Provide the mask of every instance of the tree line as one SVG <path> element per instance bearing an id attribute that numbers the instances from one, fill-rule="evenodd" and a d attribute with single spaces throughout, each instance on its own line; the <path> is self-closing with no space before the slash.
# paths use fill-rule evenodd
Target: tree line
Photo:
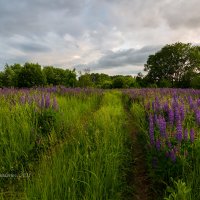
<path id="1" fill-rule="evenodd" d="M 125 76 L 120 75 L 112 76 L 102 73 L 91 73 L 87 70 L 82 74 L 78 75 L 76 70 L 62 69 L 51 66 L 41 67 L 41 65 L 32 63 L 26 63 L 23 65 L 18 64 L 6 65 L 4 69 L 0 74 L 0 87 L 16 87 L 18 88 L 44 86 L 51 86 L 62 85 L 68 87 L 92 87 L 109 89 L 116 88 L 129 88 L 152 87 L 168 87 L 195 88 L 200 89 L 200 46 L 189 43 L 184 43 L 178 42 L 171 45 L 167 44 L 160 50 L 154 54 L 149 56 L 145 65 L 144 66 L 145 75 L 139 72 L 135 78 L 129 75 Z"/>
<path id="2" fill-rule="evenodd" d="M 24 88 L 28 88 L 42 86 L 42 87 L 47 86 L 55 86 L 60 85 L 68 87 L 92 87 L 109 89 L 114 88 L 126 88 L 137 87 L 136 78 L 129 76 L 124 76 L 120 75 L 114 76 L 110 76 L 106 74 L 100 73 L 102 74 L 96 73 L 89 73 L 89 70 L 83 74 L 78 75 L 76 70 L 74 68 L 73 70 L 57 68 L 52 66 L 47 66 L 42 68 L 42 66 L 38 64 L 32 63 L 26 63 L 23 65 L 17 64 L 9 65 L 7 64 L 2 72 L 0 72 L 0 87 L 9 87 Z"/>

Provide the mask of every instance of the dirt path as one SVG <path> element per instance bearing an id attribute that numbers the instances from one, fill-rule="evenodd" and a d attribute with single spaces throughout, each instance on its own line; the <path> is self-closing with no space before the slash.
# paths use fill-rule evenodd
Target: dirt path
<path id="1" fill-rule="evenodd" d="M 139 134 L 138 129 L 136 124 L 134 124 L 134 120 L 132 116 L 128 110 L 126 108 L 128 119 L 128 124 L 130 135 L 132 142 L 132 147 L 133 163 L 131 167 L 132 169 L 132 173 L 131 171 L 128 180 L 129 184 L 132 185 L 133 189 L 133 193 L 131 198 L 129 199 L 136 200 L 155 200 L 152 195 L 150 191 L 150 182 L 147 175 L 145 158 L 142 146 L 141 145 L 138 138 Z"/>
<path id="2" fill-rule="evenodd" d="M 146 172 L 145 157 L 144 157 L 142 148 L 138 140 L 138 134 L 136 130 L 137 130 L 135 125 L 132 129 L 131 135 L 133 146 L 134 167 L 133 175 L 134 179 L 134 195 L 133 199 L 136 200 L 149 200 L 151 199 L 150 188 L 150 183 Z"/>

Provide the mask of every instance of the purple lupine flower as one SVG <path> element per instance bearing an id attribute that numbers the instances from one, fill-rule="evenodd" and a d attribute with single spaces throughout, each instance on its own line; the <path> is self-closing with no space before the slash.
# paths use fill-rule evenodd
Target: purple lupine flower
<path id="1" fill-rule="evenodd" d="M 163 110 L 166 112 L 170 111 L 169 110 L 169 107 L 168 102 L 165 102 L 163 106 Z"/>
<path id="2" fill-rule="evenodd" d="M 195 108 L 194 107 L 193 100 L 191 96 L 190 95 L 188 99 L 189 101 L 190 110 L 191 109 Z"/>
<path id="3" fill-rule="evenodd" d="M 157 127 L 159 123 L 158 122 L 158 118 L 156 113 L 154 116 L 155 125 L 156 123 Z"/>
<path id="4" fill-rule="evenodd" d="M 184 106 L 182 104 L 180 107 L 180 119 L 183 121 L 184 120 L 185 116 Z"/>
<path id="5" fill-rule="evenodd" d="M 174 112 L 175 110 L 174 115 L 175 121 L 177 124 L 180 120 L 179 107 L 178 106 L 174 108 Z"/>
<path id="6" fill-rule="evenodd" d="M 185 129 L 184 134 L 184 140 L 187 141 L 188 139 L 188 131 L 189 130 Z"/>
<path id="7" fill-rule="evenodd" d="M 49 108 L 50 106 L 50 96 L 51 95 L 47 94 L 45 100 L 45 108 Z"/>
<path id="8" fill-rule="evenodd" d="M 199 108 L 200 104 L 200 99 L 198 99 L 197 101 L 197 105 Z"/>
<path id="9" fill-rule="evenodd" d="M 200 110 L 196 110 L 195 115 L 196 121 L 199 126 L 200 124 Z"/>
<path id="10" fill-rule="evenodd" d="M 179 121 L 177 122 L 176 131 L 176 138 L 178 142 L 181 142 L 182 140 L 182 126 L 181 121 Z"/>
<path id="11" fill-rule="evenodd" d="M 170 148 L 171 150 L 172 146 L 172 145 L 170 141 L 167 141 L 167 145 L 169 149 Z"/>
<path id="12" fill-rule="evenodd" d="M 172 127 L 174 123 L 174 112 L 172 108 L 170 110 L 169 108 L 168 114 L 169 122 Z"/>
<path id="13" fill-rule="evenodd" d="M 178 107 L 179 107 L 177 99 L 177 97 L 175 97 L 172 102 L 172 106 L 174 110 Z"/>
<path id="14" fill-rule="evenodd" d="M 195 138 L 195 134 L 194 129 L 191 129 L 190 132 L 190 139 L 191 143 L 193 143 Z"/>
<path id="15" fill-rule="evenodd" d="M 173 162 L 175 163 L 176 159 L 176 151 L 173 149 L 172 149 L 169 154 L 170 158 L 172 161 Z"/>
<path id="16" fill-rule="evenodd" d="M 156 142 L 156 148 L 159 152 L 161 148 L 161 143 L 159 139 L 157 139 Z"/>
<path id="17" fill-rule="evenodd" d="M 164 117 L 159 116 L 159 125 L 160 133 L 162 137 L 166 137 L 166 122 Z"/>
<path id="18" fill-rule="evenodd" d="M 58 110 L 58 104 L 55 96 L 53 99 L 53 105 L 52 106 L 54 110 Z"/>
<path id="19" fill-rule="evenodd" d="M 160 103 L 158 97 L 156 97 L 155 100 L 155 111 L 159 111 L 160 109 Z"/>

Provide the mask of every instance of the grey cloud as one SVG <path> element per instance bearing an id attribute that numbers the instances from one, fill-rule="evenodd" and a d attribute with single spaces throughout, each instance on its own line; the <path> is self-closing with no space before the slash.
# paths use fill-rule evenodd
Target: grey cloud
<path id="1" fill-rule="evenodd" d="M 196 42 L 200 40 L 200 11 L 200 0 L 189 0 L 191 1 L 179 0 L 175 1 L 169 0 L 130 0 L 65 0 L 12 0 L 12 2 L 4 0 L 0 0 L 0 43 L 1 63 L 7 63 L 18 62 L 32 60 L 36 60 L 40 63 L 60 63 L 64 66 L 76 66 L 80 63 L 85 63 L 80 69 L 88 66 L 92 69 L 105 71 L 109 69 L 114 71 L 115 67 L 120 71 L 126 66 L 130 65 L 141 66 L 145 63 L 149 55 L 158 50 L 161 45 L 178 41 Z M 116 49 L 126 49 L 117 51 Z"/>
<path id="2" fill-rule="evenodd" d="M 12 33 L 27 35 L 44 35 L 50 31 L 59 33 L 63 33 L 69 30 L 67 26 L 71 27 L 73 23 L 71 24 L 69 17 L 73 21 L 73 19 L 80 15 L 82 8 L 86 5 L 86 1 L 80 0 L 72 0 L 74 1 L 68 0 L 38 0 L 34 1 L 18 0 L 13 0 L 12 3 L 8 1 L 0 1 L 0 26 L 2 27 L 1 31 L 1 35 L 7 36 L 14 34 Z"/>
<path id="3" fill-rule="evenodd" d="M 26 53 L 37 53 L 37 52 L 39 53 L 44 52 L 48 52 L 52 50 L 48 47 L 44 46 L 40 44 L 34 43 L 25 43 L 23 44 L 15 44 L 14 46 L 18 49 L 19 49 Z"/>
<path id="4" fill-rule="evenodd" d="M 191 28 L 195 29 L 199 28 L 200 24 L 200 1 L 198 0 L 194 0 L 186 1 L 182 0 L 176 1 L 169 0 L 162 5 L 161 11 L 161 15 L 165 20 L 169 26 L 173 29 L 184 28 Z"/>
<path id="5" fill-rule="evenodd" d="M 146 46 L 140 49 L 134 49 L 120 50 L 115 52 L 111 51 L 105 55 L 100 58 L 96 63 L 91 63 L 89 64 L 90 66 L 95 68 L 96 69 L 106 69 L 116 67 L 121 67 L 129 65 L 136 66 L 143 66 L 147 60 L 149 55 L 153 54 L 154 53 L 159 50 L 161 46 Z"/>

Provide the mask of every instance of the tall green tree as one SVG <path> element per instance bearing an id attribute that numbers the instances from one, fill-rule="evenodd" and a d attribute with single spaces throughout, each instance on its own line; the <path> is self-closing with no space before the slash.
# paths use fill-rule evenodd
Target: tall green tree
<path id="1" fill-rule="evenodd" d="M 39 64 L 29 63 L 25 63 L 23 68 L 21 70 L 19 74 L 18 86 L 21 87 L 28 87 L 28 88 L 36 86 L 44 86 L 46 83 L 46 79 L 45 75 L 42 71 L 41 66 Z"/>
<path id="2" fill-rule="evenodd" d="M 45 74 L 48 86 L 49 85 L 63 85 L 67 87 L 75 87 L 77 82 L 76 77 L 76 73 L 75 69 L 71 70 L 67 69 L 66 70 L 59 68 L 55 68 L 52 66 L 46 66 L 45 68 L 44 66 L 43 73 Z"/>
<path id="3" fill-rule="evenodd" d="M 193 45 L 189 43 L 185 44 L 186 43 L 177 42 L 177 43 L 169 45 L 164 46 L 162 49 L 153 55 L 150 55 L 145 66 L 144 70 L 148 72 L 147 77 L 147 78 L 151 83 L 155 83 L 159 85 L 160 83 L 167 82 L 171 84 L 173 86 L 179 86 L 183 84 L 184 78 L 188 72 L 197 73 L 200 71 L 200 47 L 198 46 L 193 46 Z M 188 76 L 189 80 L 187 79 L 188 83 L 189 82 L 191 81 L 189 77 Z"/>
<path id="4" fill-rule="evenodd" d="M 12 69 L 8 64 L 6 64 L 4 70 L 2 77 L 3 86 L 6 87 L 12 87 L 14 86 L 15 78 L 15 73 Z"/>

